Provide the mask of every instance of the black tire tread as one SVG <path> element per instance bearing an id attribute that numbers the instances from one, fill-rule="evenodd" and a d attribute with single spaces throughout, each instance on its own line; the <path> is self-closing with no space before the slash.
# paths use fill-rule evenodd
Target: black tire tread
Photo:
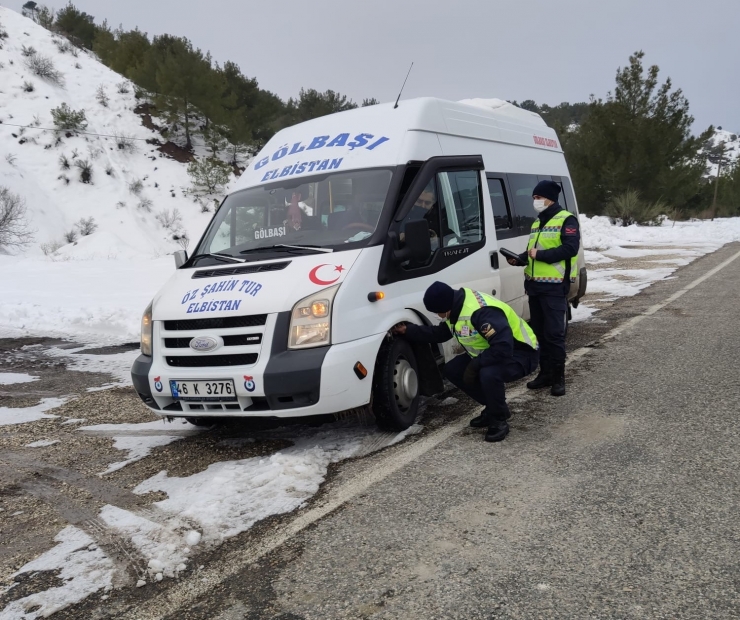
<path id="1" fill-rule="evenodd" d="M 385 431 L 404 431 L 412 425 L 417 415 L 419 395 L 415 400 L 404 419 L 400 418 L 396 408 L 395 399 L 385 384 L 395 365 L 395 361 L 401 349 L 404 355 L 418 373 L 418 368 L 413 350 L 408 343 L 400 339 L 394 339 L 386 342 L 381 346 L 375 366 L 372 408 L 379 429 Z"/>

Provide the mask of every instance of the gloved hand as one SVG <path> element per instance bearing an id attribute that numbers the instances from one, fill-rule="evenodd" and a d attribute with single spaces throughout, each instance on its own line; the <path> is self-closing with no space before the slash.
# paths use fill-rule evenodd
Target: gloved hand
<path id="1" fill-rule="evenodd" d="M 480 363 L 476 360 L 472 360 L 467 366 L 463 374 L 463 380 L 465 385 L 472 386 L 478 382 L 480 369 Z"/>
<path id="2" fill-rule="evenodd" d="M 394 335 L 401 335 L 401 336 L 406 334 L 406 324 L 407 323 L 403 322 L 395 325 L 391 328 L 391 333 Z"/>

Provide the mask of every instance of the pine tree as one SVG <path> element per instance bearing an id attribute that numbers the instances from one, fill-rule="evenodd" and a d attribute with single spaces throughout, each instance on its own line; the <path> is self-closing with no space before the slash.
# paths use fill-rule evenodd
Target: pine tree
<path id="1" fill-rule="evenodd" d="M 295 124 L 337 112 L 353 109 L 359 107 L 344 95 L 331 90 L 321 93 L 314 89 L 301 89 L 297 101 L 291 98 L 288 102 L 286 111 L 289 124 Z"/>
<path id="2" fill-rule="evenodd" d="M 96 33 L 96 28 L 94 22 L 94 17 L 84 12 L 80 11 L 70 2 L 57 13 L 55 24 L 57 30 L 65 34 L 74 42 L 88 49 L 92 49 L 94 40 Z"/>
<path id="3" fill-rule="evenodd" d="M 222 193 L 225 186 L 230 180 L 230 174 L 228 166 L 221 161 L 211 158 L 195 158 L 188 166 L 188 174 L 190 175 L 192 184 L 191 193 L 198 197 L 203 197 L 210 196 Z"/>
<path id="4" fill-rule="evenodd" d="M 195 49 L 186 38 L 171 38 L 170 44 L 164 55 L 163 61 L 156 71 L 156 81 L 160 95 L 157 100 L 157 106 L 161 109 L 174 121 L 180 120 L 185 130 L 186 149 L 192 150 L 192 124 L 197 104 L 206 101 L 211 81 L 209 73 L 212 69 L 209 62 L 199 49 Z"/>
<path id="5" fill-rule="evenodd" d="M 628 190 L 636 190 L 645 201 L 653 203 L 661 201 L 678 208 L 697 208 L 701 201 L 701 187 L 704 163 L 699 154 L 702 145 L 711 132 L 711 128 L 698 137 L 692 137 L 690 130 L 693 119 L 689 112 L 689 104 L 680 89 L 674 90 L 670 79 L 659 85 L 659 67 L 654 65 L 645 72 L 642 62 L 645 53 L 639 51 L 630 57 L 629 66 L 617 70 L 615 93 L 609 93 L 605 101 L 593 99 L 580 127 L 564 140 L 564 147 L 580 203 L 584 212 L 601 213 L 605 205 L 618 195 Z"/>

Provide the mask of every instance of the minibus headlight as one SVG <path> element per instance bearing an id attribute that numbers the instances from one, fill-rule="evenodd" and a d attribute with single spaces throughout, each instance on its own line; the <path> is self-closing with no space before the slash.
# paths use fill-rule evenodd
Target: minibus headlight
<path id="1" fill-rule="evenodd" d="M 339 285 L 324 289 L 303 299 L 296 303 L 292 310 L 288 345 L 289 349 L 300 349 L 328 345 L 331 341 L 331 316 L 332 304 Z"/>
<path id="2" fill-rule="evenodd" d="M 152 310 L 152 303 L 150 303 L 144 312 L 141 321 L 141 354 L 148 356 L 152 356 L 152 343 L 153 333 Z"/>

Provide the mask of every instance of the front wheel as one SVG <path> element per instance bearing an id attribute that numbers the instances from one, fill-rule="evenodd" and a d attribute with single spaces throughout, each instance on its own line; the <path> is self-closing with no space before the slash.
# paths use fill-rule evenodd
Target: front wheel
<path id="1" fill-rule="evenodd" d="M 372 408 L 378 425 L 382 430 L 397 431 L 405 430 L 413 424 L 417 415 L 419 400 L 418 366 L 411 346 L 403 339 L 394 339 L 380 347 L 374 375 L 374 395 Z"/>

